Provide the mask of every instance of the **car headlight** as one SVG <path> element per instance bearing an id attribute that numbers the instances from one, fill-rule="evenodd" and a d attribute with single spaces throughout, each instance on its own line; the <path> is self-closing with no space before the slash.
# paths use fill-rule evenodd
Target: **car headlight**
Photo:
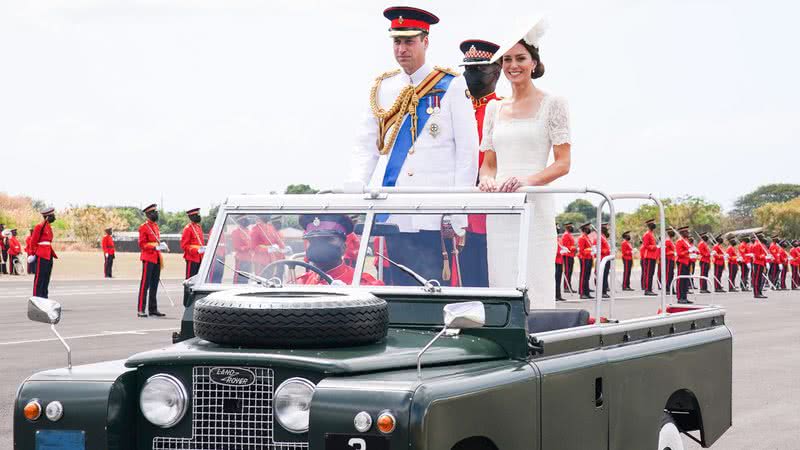
<path id="1" fill-rule="evenodd" d="M 274 396 L 274 414 L 280 424 L 287 430 L 294 433 L 303 433 L 308 431 L 310 406 L 315 389 L 315 385 L 306 379 L 300 378 L 292 378 L 283 382 L 276 390 Z"/>
<path id="2" fill-rule="evenodd" d="M 181 382 L 173 376 L 165 374 L 158 374 L 149 378 L 145 383 L 140 394 L 140 408 L 144 417 L 154 425 L 164 428 L 172 427 L 182 419 L 187 409 L 187 391 Z"/>

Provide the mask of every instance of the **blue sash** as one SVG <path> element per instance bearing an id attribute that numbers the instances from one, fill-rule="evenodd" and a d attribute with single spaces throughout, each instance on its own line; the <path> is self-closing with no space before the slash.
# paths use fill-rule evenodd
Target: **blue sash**
<path id="1" fill-rule="evenodd" d="M 413 143 L 411 133 L 411 116 L 407 114 L 402 124 L 390 155 L 383 179 L 382 186 L 394 187 Z M 416 109 L 418 137 L 420 132 L 424 129 L 426 123 L 430 116 L 427 112 L 427 102 L 423 102 L 421 98 Z M 434 91 L 438 90 L 446 92 L 454 76 L 447 73 L 433 88 Z M 427 94 L 423 99 L 430 96 L 432 94 Z"/>
<path id="2" fill-rule="evenodd" d="M 411 117 L 407 114 L 402 124 L 390 155 L 384 175 L 382 186 L 392 187 L 396 185 L 396 182 L 413 143 L 411 133 Z M 424 128 L 430 116 L 427 111 L 427 103 L 421 100 L 433 94 L 427 94 L 420 99 L 416 109 L 418 138 L 420 133 Z M 442 97 L 447 90 L 454 76 L 450 74 L 446 74 L 431 90 L 434 91 L 443 92 Z M 385 222 L 388 218 L 390 214 L 377 214 L 375 218 L 376 222 L 380 223 Z"/>

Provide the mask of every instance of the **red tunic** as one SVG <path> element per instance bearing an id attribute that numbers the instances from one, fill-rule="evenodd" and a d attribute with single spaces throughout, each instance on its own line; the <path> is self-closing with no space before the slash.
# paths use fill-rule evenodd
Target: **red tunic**
<path id="1" fill-rule="evenodd" d="M 677 257 L 677 261 L 681 264 L 688 265 L 690 262 L 690 245 L 686 239 L 680 239 L 674 244 L 675 252 Z"/>
<path id="2" fill-rule="evenodd" d="M 282 251 L 285 247 L 285 245 L 277 231 L 271 223 L 258 223 L 252 227 L 250 234 L 251 242 L 254 255 L 254 261 L 259 264 L 266 265 L 278 260 L 284 259 Z"/>
<path id="3" fill-rule="evenodd" d="M 743 263 L 751 263 L 752 261 L 752 257 L 747 254 L 752 253 L 751 246 L 751 245 L 745 242 L 741 242 L 743 243 L 740 243 L 738 248 L 742 258 L 743 258 Z"/>
<path id="4" fill-rule="evenodd" d="M 794 259 L 789 263 L 793 266 L 800 267 L 800 247 L 795 247 L 790 250 L 790 256 Z"/>
<path id="5" fill-rule="evenodd" d="M 606 236 L 601 236 L 601 253 L 600 257 L 601 259 L 611 254 L 610 246 L 609 243 L 605 237 Z"/>
<path id="6" fill-rule="evenodd" d="M 355 270 L 352 267 L 342 264 L 332 269 L 325 272 L 335 280 L 340 280 L 349 286 L 352 282 Z M 320 285 L 327 284 L 317 273 L 310 271 L 297 278 L 297 284 L 310 285 Z M 384 283 L 376 279 L 367 273 L 362 273 L 360 285 L 384 285 Z"/>
<path id="7" fill-rule="evenodd" d="M 736 247 L 732 245 L 726 250 L 726 254 L 728 255 L 729 259 L 728 258 L 729 263 L 737 263 L 737 264 L 742 261 L 738 261 L 739 257 L 738 253 L 737 255 Z"/>
<path id="8" fill-rule="evenodd" d="M 31 249 L 36 256 L 46 260 L 57 259 L 57 256 L 51 245 L 54 236 L 50 222 L 45 221 L 36 225 L 33 232 L 31 242 Z"/>
<path id="9" fill-rule="evenodd" d="M 705 241 L 701 241 L 697 246 L 698 252 L 700 255 L 700 262 L 707 263 L 711 263 L 711 253 L 707 243 Z"/>
<path id="10" fill-rule="evenodd" d="M 569 253 L 563 256 L 575 257 L 576 253 L 576 245 L 575 240 L 572 234 L 568 231 L 563 233 L 561 240 L 561 245 L 565 247 L 569 250 Z"/>
<path id="11" fill-rule="evenodd" d="M 713 246 L 714 258 L 714 264 L 716 265 L 720 265 L 724 264 L 724 256 L 727 252 L 723 249 L 721 244 L 717 244 Z M 735 260 L 735 254 L 734 256 L 734 262 Z"/>
<path id="12" fill-rule="evenodd" d="M 754 256 L 752 261 L 754 264 L 763 266 L 766 265 L 766 257 L 768 253 L 763 245 L 757 243 L 751 245 L 751 252 Z"/>
<path id="13" fill-rule="evenodd" d="M 666 251 L 666 259 L 669 261 L 674 261 L 676 258 L 675 244 L 673 242 L 668 236 L 664 244 L 664 247 Z"/>
<path id="14" fill-rule="evenodd" d="M 196 263 L 200 263 L 202 259 L 202 255 L 198 251 L 204 244 L 203 232 L 200 224 L 191 222 L 183 228 L 180 244 L 180 248 L 185 252 L 183 258 L 187 261 Z"/>
<path id="15" fill-rule="evenodd" d="M 139 237 L 138 241 L 140 250 L 140 260 L 143 261 L 158 264 L 160 260 L 160 251 L 156 249 L 160 242 L 160 230 L 157 223 L 148 220 L 139 227 Z"/>
<path id="16" fill-rule="evenodd" d="M 252 256 L 251 240 L 249 230 L 240 228 L 236 228 L 231 234 L 232 245 L 233 247 L 235 259 L 238 261 L 252 261 Z"/>
<path id="17" fill-rule="evenodd" d="M 660 255 L 660 250 L 657 245 L 655 237 L 652 231 L 648 230 L 642 237 L 642 244 L 643 252 L 641 253 L 641 257 L 647 259 L 657 259 Z"/>
<path id="18" fill-rule="evenodd" d="M 623 240 L 621 244 L 621 249 L 622 259 L 627 261 L 633 259 L 633 248 L 629 241 L 627 240 Z"/>
<path id="19" fill-rule="evenodd" d="M 101 242 L 101 246 L 104 254 L 113 255 L 115 254 L 115 246 L 114 241 L 112 236 L 107 234 L 102 238 Z"/>
<path id="20" fill-rule="evenodd" d="M 486 107 L 490 101 L 501 99 L 494 93 L 492 93 L 480 99 L 473 99 L 473 106 L 478 129 L 479 143 L 482 139 L 483 124 L 484 122 Z M 468 231 L 479 234 L 486 234 L 486 216 L 482 214 L 473 214 L 468 216 Z M 482 166 L 485 155 L 483 151 L 478 153 L 479 161 L 479 168 Z"/>
<path id="21" fill-rule="evenodd" d="M 555 263 L 558 264 L 563 264 L 563 255 L 561 254 L 561 250 L 562 250 L 560 245 L 556 245 Z"/>
<path id="22" fill-rule="evenodd" d="M 22 251 L 21 245 L 20 244 L 16 236 L 11 236 L 8 240 L 9 244 L 9 248 L 8 251 L 9 255 L 14 256 L 15 256 L 19 255 Z"/>
<path id="23" fill-rule="evenodd" d="M 33 251 L 31 247 L 32 235 L 28 235 L 25 240 L 26 244 L 25 249 L 25 253 L 29 255 L 29 256 L 33 254 Z"/>
<path id="24" fill-rule="evenodd" d="M 582 233 L 578 240 L 578 255 L 579 259 L 593 259 L 592 250 L 592 244 L 588 236 Z"/>

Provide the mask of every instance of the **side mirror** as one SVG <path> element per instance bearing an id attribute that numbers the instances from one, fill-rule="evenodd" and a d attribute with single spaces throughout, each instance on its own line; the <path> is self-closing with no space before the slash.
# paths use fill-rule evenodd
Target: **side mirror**
<path id="1" fill-rule="evenodd" d="M 485 322 L 485 309 L 483 303 L 479 301 L 467 302 L 448 304 L 443 308 L 444 322 L 445 328 L 458 329 L 480 328 L 484 326 Z"/>
<path id="2" fill-rule="evenodd" d="M 444 325 L 443 329 L 418 353 L 417 360 L 418 378 L 421 378 L 421 359 L 424 353 L 449 329 L 457 329 L 480 328 L 485 324 L 485 309 L 483 303 L 479 301 L 467 302 L 447 304 L 443 309 Z"/>
<path id="3" fill-rule="evenodd" d="M 33 321 L 53 325 L 58 324 L 61 318 L 61 305 L 57 302 L 46 298 L 36 297 L 29 298 L 27 314 L 28 318 Z"/>
<path id="4" fill-rule="evenodd" d="M 72 369 L 71 358 L 71 350 L 69 346 L 54 326 L 60 322 L 62 309 L 58 302 L 46 298 L 36 297 L 30 297 L 28 304 L 27 316 L 30 320 L 50 325 L 51 330 L 60 341 L 67 351 L 68 365 L 68 369 Z"/>

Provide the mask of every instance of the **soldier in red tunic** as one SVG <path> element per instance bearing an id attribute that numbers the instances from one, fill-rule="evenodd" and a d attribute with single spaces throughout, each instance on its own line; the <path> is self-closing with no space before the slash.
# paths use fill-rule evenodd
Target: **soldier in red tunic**
<path id="1" fill-rule="evenodd" d="M 7 259 L 8 254 L 7 241 L 5 234 L 5 224 L 0 224 L 0 274 L 8 274 L 6 265 Z"/>
<path id="2" fill-rule="evenodd" d="M 270 221 L 273 218 L 268 214 L 260 214 L 255 216 L 257 221 L 250 231 L 251 244 L 253 252 L 254 273 L 260 275 L 265 267 L 275 261 L 284 259 L 284 253 L 286 246 L 277 230 Z"/>
<path id="3" fill-rule="evenodd" d="M 713 260 L 714 268 L 714 282 L 715 288 L 714 292 L 725 292 L 721 283 L 725 266 L 726 252 L 722 245 L 723 245 L 722 237 L 720 236 L 714 239 L 714 245 L 710 253 Z"/>
<path id="4" fill-rule="evenodd" d="M 33 296 L 48 298 L 49 292 L 49 286 L 53 265 L 53 260 L 58 258 L 52 247 L 52 243 L 54 235 L 51 225 L 56 219 L 53 207 L 42 209 L 43 221 L 35 226 L 32 234 L 31 243 L 32 256 L 29 256 L 28 261 L 36 263 L 36 275 L 34 279 Z"/>
<path id="5" fill-rule="evenodd" d="M 491 42 L 480 40 L 465 40 L 460 45 L 460 49 L 465 56 L 461 65 L 465 67 L 464 76 L 467 86 L 466 96 L 472 100 L 477 126 L 479 141 L 482 137 L 483 125 L 486 108 L 489 102 L 500 99 L 495 93 L 496 85 L 501 72 L 499 63 L 491 63 L 492 59 L 499 46 Z M 464 240 L 464 247 L 460 254 L 460 261 L 462 285 L 466 287 L 489 287 L 486 230 L 486 216 L 481 214 L 473 214 L 468 216 L 468 226 Z M 483 164 L 484 152 L 478 152 L 479 167 Z"/>
<path id="6" fill-rule="evenodd" d="M 308 243 L 306 253 L 309 262 L 326 273 L 332 278 L 348 285 L 352 283 L 355 272 L 354 268 L 344 263 L 343 258 L 346 247 L 346 237 L 352 233 L 354 226 L 352 220 L 344 215 L 331 214 L 327 215 L 302 215 L 298 221 L 305 232 L 303 237 Z M 313 271 L 309 271 L 296 279 L 298 284 L 311 285 L 326 284 L 326 281 Z M 364 272 L 361 276 L 360 285 L 383 285 L 383 283 L 377 280 L 369 274 Z"/>
<path id="7" fill-rule="evenodd" d="M 589 283 L 592 270 L 594 256 L 596 252 L 595 248 L 592 244 L 588 234 L 591 232 L 591 223 L 585 223 L 580 228 L 582 233 L 578 240 L 578 257 L 580 261 L 580 270 L 581 268 L 579 288 L 580 299 L 590 299 L 594 298 L 590 294 L 590 288 Z"/>
<path id="8" fill-rule="evenodd" d="M 28 274 L 35 274 L 35 263 L 30 261 L 30 257 L 33 256 L 33 251 L 31 246 L 31 242 L 34 228 L 29 228 L 29 234 L 26 238 L 25 243 L 26 241 L 25 252 L 28 256 L 27 271 Z"/>
<path id="9" fill-rule="evenodd" d="M 560 245 L 563 252 L 564 285 L 564 289 L 573 292 L 573 289 L 571 284 L 574 267 L 574 261 L 577 251 L 575 238 L 573 237 L 574 227 L 573 222 L 568 222 L 564 224 L 564 231 L 560 239 Z"/>
<path id="10" fill-rule="evenodd" d="M 650 219 L 645 222 L 648 229 L 642 237 L 642 251 L 639 253 L 643 263 L 644 281 L 644 294 L 651 296 L 657 295 L 653 290 L 653 277 L 655 273 L 656 261 L 661 253 L 655 237 L 654 232 L 656 228 L 655 219 Z M 657 275 L 660 277 L 660 273 Z"/>
<path id="11" fill-rule="evenodd" d="M 600 264 L 603 258 L 611 255 L 610 245 L 608 241 L 610 234 L 608 226 L 608 223 L 603 223 L 601 226 L 600 240 L 601 238 L 601 253 L 598 259 L 598 264 Z M 609 293 L 610 291 L 609 276 L 613 260 L 607 263 L 603 268 L 602 293 L 602 298 L 610 298 Z"/>
<path id="12" fill-rule="evenodd" d="M 622 291 L 633 291 L 630 282 L 633 263 L 633 247 L 630 242 L 631 236 L 629 230 L 622 233 L 621 253 L 623 264 L 623 270 Z"/>
<path id="13" fill-rule="evenodd" d="M 726 252 L 728 267 L 729 292 L 734 292 L 738 291 L 735 282 L 737 274 L 739 270 L 740 264 L 743 260 L 743 259 L 738 250 L 737 245 L 737 241 L 735 237 L 732 236 L 728 238 L 729 246 Z M 741 276 L 745 276 L 743 272 Z"/>
<path id="14" fill-rule="evenodd" d="M 692 260 L 690 248 L 691 244 L 688 239 L 689 237 L 689 227 L 684 226 L 679 228 L 680 237 L 674 245 L 674 250 L 675 258 L 677 262 L 679 270 L 679 276 L 688 276 L 690 273 L 690 264 Z M 683 304 L 692 303 L 687 296 L 691 284 L 689 278 L 679 278 L 677 281 L 677 296 L 678 302 Z M 668 252 L 667 258 L 670 257 Z"/>
<path id="15" fill-rule="evenodd" d="M 772 258 L 767 248 L 768 240 L 763 234 L 757 234 L 753 242 L 750 246 L 750 253 L 752 256 L 752 269 L 751 284 L 755 299 L 766 299 L 767 297 L 763 294 L 763 290 L 765 279 L 765 269 L 767 261 Z"/>
<path id="16" fill-rule="evenodd" d="M 101 245 L 104 256 L 104 274 L 105 278 L 112 278 L 113 272 L 113 262 L 115 258 L 115 246 L 113 238 L 113 232 L 112 228 L 106 228 L 105 231 L 106 235 L 102 237 Z"/>
<path id="17" fill-rule="evenodd" d="M 234 254 L 235 267 L 236 271 L 244 272 L 251 272 L 253 260 L 252 245 L 252 241 L 248 227 L 250 223 L 248 215 L 235 218 L 237 228 L 231 232 L 231 238 Z M 241 276 L 236 272 L 233 277 L 234 284 L 245 284 L 248 282 L 247 278 Z"/>
<path id="18" fill-rule="evenodd" d="M 17 266 L 16 264 L 19 260 L 19 256 L 22 252 L 22 248 L 19 241 L 17 237 L 17 230 L 13 228 L 10 232 L 10 236 L 8 239 L 9 267 L 9 273 L 12 275 L 20 275 L 20 273 L 16 270 Z"/>
<path id="19" fill-rule="evenodd" d="M 180 246 L 184 253 L 183 257 L 186 263 L 185 279 L 187 279 L 197 274 L 206 248 L 204 238 L 203 231 L 200 224 L 201 223 L 200 208 L 195 208 L 185 211 L 190 221 L 183 229 L 180 244 Z"/>
<path id="20" fill-rule="evenodd" d="M 664 245 L 666 256 L 666 261 L 662 261 L 661 263 L 666 265 L 666 283 L 664 287 L 668 294 L 672 295 L 675 291 L 670 292 L 669 290 L 672 289 L 673 281 L 675 276 L 676 258 L 676 250 L 673 240 L 676 236 L 675 230 L 671 228 L 667 232 L 667 237 L 665 241 L 662 245 Z M 688 272 L 688 265 L 687 270 Z"/>
<path id="21" fill-rule="evenodd" d="M 707 233 L 700 234 L 701 242 L 696 246 L 700 257 L 700 268 L 701 276 L 708 277 L 710 271 L 711 261 L 711 250 L 708 245 L 709 237 Z M 705 278 L 700 278 L 700 293 L 710 293 L 707 282 Z"/>
<path id="22" fill-rule="evenodd" d="M 139 235 L 138 242 L 140 250 L 140 259 L 142 263 L 142 271 L 137 304 L 138 317 L 161 316 L 166 315 L 158 311 L 157 298 L 157 293 L 160 280 L 160 273 L 163 262 L 161 252 L 168 251 L 167 245 L 160 240 L 160 231 L 157 223 L 158 217 L 157 204 L 152 204 L 143 209 L 147 220 L 139 228 Z M 147 305 L 147 312 L 144 310 Z"/>
<path id="23" fill-rule="evenodd" d="M 800 289 L 800 240 L 794 240 L 792 243 L 793 248 L 791 249 L 789 259 L 790 257 L 789 264 L 791 265 L 792 281 L 792 285 L 791 289 L 796 290 Z"/>

